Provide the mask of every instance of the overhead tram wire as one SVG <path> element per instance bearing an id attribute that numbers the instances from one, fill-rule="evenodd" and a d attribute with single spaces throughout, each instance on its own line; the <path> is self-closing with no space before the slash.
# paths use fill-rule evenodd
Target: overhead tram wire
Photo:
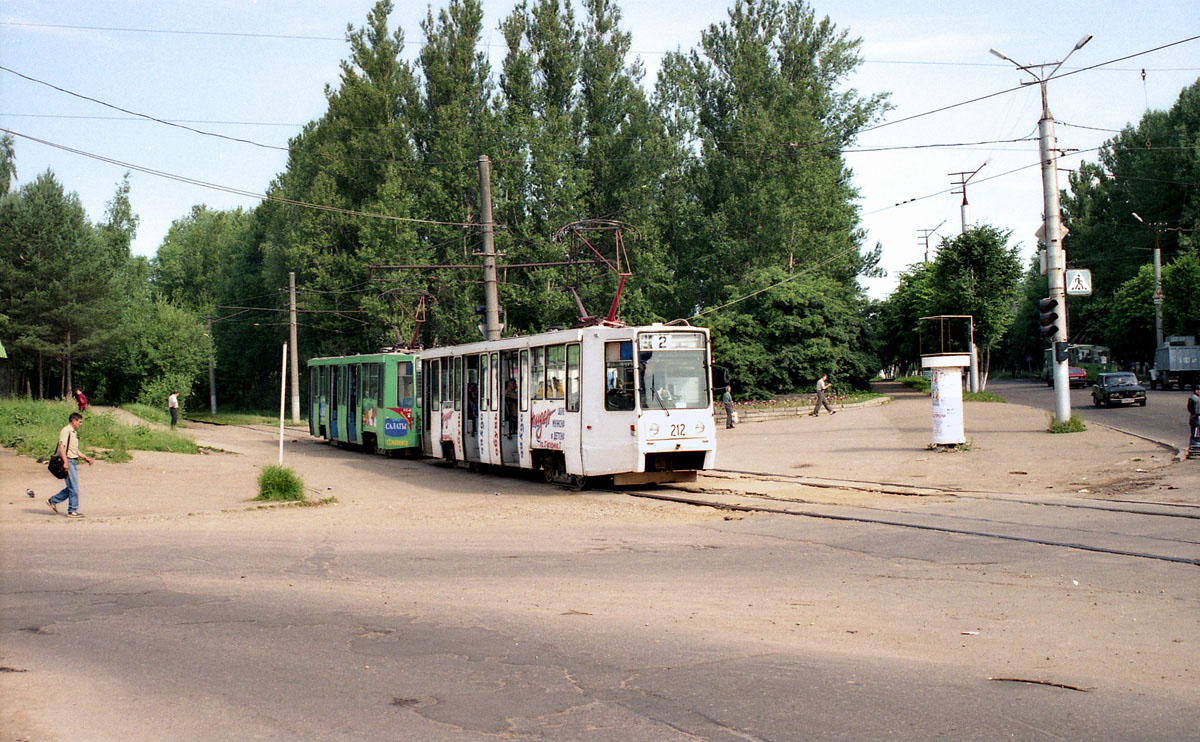
<path id="1" fill-rule="evenodd" d="M 1027 88 L 1026 83 L 1016 87 L 1003 90 L 905 117 L 861 129 L 858 133 L 860 134 L 935 114 Z M 1107 66 L 1114 63 L 1127 60 L 1200 39 L 1200 34 L 1166 44 L 1085 67 L 1075 69 L 1056 75 L 1047 80 L 1054 80 Z"/>
<path id="2" fill-rule="evenodd" d="M 360 211 L 312 203 L 254 192 L 204 181 L 121 161 L 28 135 L 9 129 L 0 127 L 0 131 L 11 135 L 78 155 L 170 180 L 250 198 L 334 213 L 408 223 L 469 228 L 478 228 L 478 223 L 430 220 Z"/>

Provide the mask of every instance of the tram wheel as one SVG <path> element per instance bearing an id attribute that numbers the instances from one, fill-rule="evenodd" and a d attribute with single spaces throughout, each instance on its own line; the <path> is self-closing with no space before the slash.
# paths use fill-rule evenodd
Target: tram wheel
<path id="1" fill-rule="evenodd" d="M 557 457 L 550 456 L 543 460 L 542 465 L 543 478 L 546 483 L 557 483 L 561 473 Z"/>

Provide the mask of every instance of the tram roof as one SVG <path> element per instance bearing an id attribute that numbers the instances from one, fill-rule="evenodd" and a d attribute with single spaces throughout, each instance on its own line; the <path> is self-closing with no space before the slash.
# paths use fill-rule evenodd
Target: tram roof
<path id="1" fill-rule="evenodd" d="M 613 327 L 601 325 L 548 331 L 529 335 L 516 336 L 492 341 L 485 340 L 450 346 L 441 346 L 423 350 L 418 353 L 422 358 L 428 358 L 452 355 L 480 353 L 495 350 L 515 349 L 577 341 L 589 334 L 596 337 L 613 338 L 633 338 L 637 333 L 650 332 L 699 332 L 708 333 L 708 328 L 688 325 L 671 325 L 657 323 L 649 325 Z"/>

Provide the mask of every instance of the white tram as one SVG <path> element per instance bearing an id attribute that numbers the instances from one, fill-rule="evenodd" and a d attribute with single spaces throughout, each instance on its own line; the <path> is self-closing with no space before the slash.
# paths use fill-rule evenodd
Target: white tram
<path id="1" fill-rule="evenodd" d="M 548 480 L 582 485 L 585 477 L 612 477 L 615 484 L 694 481 L 697 471 L 712 468 L 716 449 L 708 329 L 657 324 L 639 327 L 593 326 L 420 351 L 424 454 L 452 461 L 542 470 Z"/>

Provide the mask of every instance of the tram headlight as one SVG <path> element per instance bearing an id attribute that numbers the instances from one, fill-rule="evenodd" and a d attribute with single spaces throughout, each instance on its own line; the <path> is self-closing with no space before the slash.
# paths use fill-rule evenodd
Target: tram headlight
<path id="1" fill-rule="evenodd" d="M 647 426 L 647 431 L 650 436 L 658 436 L 660 429 L 658 424 L 652 422 Z"/>
<path id="2" fill-rule="evenodd" d="M 695 433 L 699 434 L 703 434 L 706 429 L 705 423 L 698 423 L 695 427 Z"/>

